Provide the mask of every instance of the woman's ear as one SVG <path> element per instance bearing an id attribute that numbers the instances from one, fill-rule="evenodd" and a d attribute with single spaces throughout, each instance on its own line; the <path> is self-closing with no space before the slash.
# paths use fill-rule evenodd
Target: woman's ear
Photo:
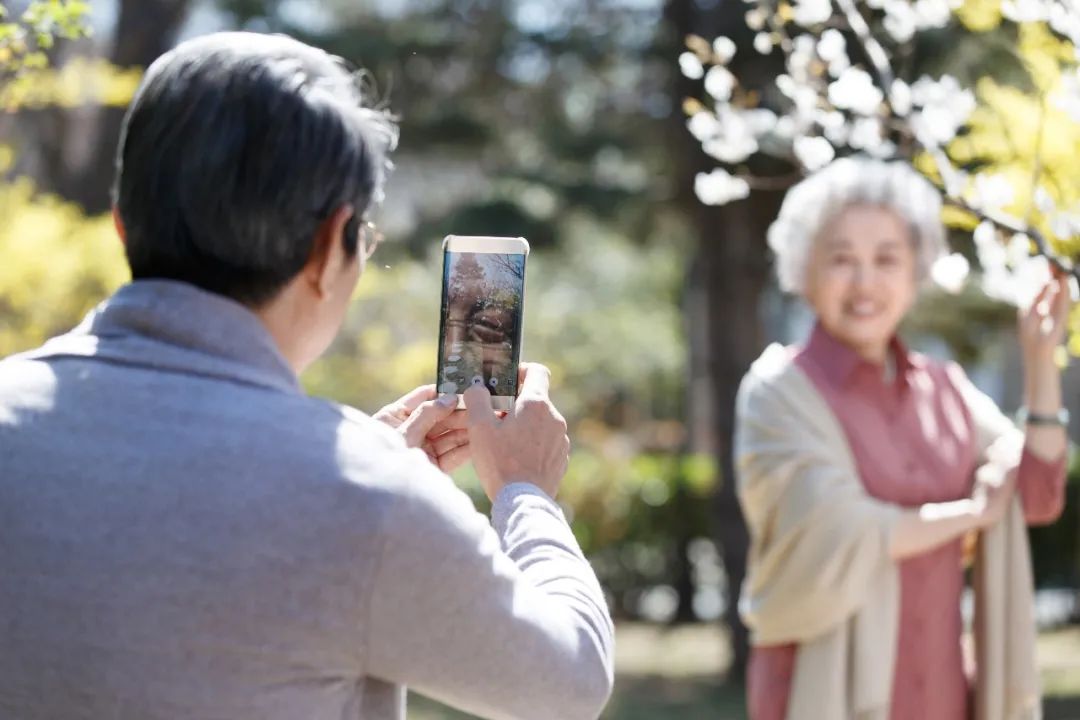
<path id="1" fill-rule="evenodd" d="M 343 205 L 319 225 L 314 236 L 310 255 L 303 271 L 304 276 L 311 287 L 321 297 L 326 296 L 334 286 L 343 268 L 350 260 L 345 248 L 343 237 L 347 224 L 354 214 L 352 205 Z"/>

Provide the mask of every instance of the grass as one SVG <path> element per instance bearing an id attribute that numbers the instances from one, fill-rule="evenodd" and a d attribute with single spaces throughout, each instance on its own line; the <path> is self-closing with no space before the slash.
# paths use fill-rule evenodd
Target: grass
<path id="1" fill-rule="evenodd" d="M 615 693 L 603 716 L 605 720 L 708 720 L 746 718 L 741 688 L 722 685 L 718 680 L 728 661 L 724 631 L 717 625 L 691 625 L 672 628 L 634 623 L 619 625 L 616 658 L 617 677 Z M 1046 698 L 1044 720 L 1080 720 L 1080 627 L 1070 627 L 1042 634 L 1039 640 L 1039 660 Z M 471 720 L 473 716 L 458 712 L 416 695 L 410 695 L 408 716 L 410 720 Z"/>

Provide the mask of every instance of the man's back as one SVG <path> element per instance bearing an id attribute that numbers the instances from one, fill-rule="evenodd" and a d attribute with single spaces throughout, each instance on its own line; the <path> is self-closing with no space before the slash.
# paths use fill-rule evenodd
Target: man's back
<path id="1" fill-rule="evenodd" d="M 313 692 L 325 700 L 326 717 L 337 717 L 360 701 L 355 680 L 362 674 L 362 646 L 358 631 L 394 484 L 392 455 L 405 453 L 371 421 L 348 419 L 330 405 L 266 384 L 238 364 L 185 372 L 181 348 L 161 343 L 155 350 L 166 370 L 139 363 L 64 355 L 0 363 L 0 547 L 0 600 L 7 626 L 0 655 L 0 705 L 3 717 L 101 717 L 249 716 L 292 718 L 306 716 L 293 701 L 299 692 L 306 710 Z M 338 464 L 342 438 L 348 438 L 350 479 Z"/>
<path id="2" fill-rule="evenodd" d="M 463 583 L 516 574 L 486 523 L 423 457 L 369 417 L 303 396 L 285 365 L 243 309 L 173 282 L 131 285 L 80 330 L 27 357 L 0 362 L 0 610 L 0 716 L 7 718 L 392 718 L 403 711 L 403 682 L 413 683 L 451 701 L 482 709 L 487 700 L 473 700 L 472 685 L 497 669 L 475 668 L 476 676 L 423 659 L 423 652 L 489 656 L 495 651 L 461 637 L 456 650 L 430 632 L 468 631 L 474 620 L 460 604 L 473 590 L 453 587 L 455 571 Z M 431 607 L 410 607 L 411 595 L 442 593 L 451 593 Z M 501 607 L 512 604 L 520 589 L 481 601 Z M 551 632 L 522 633 L 523 649 Z M 447 549 L 443 558 L 425 544 L 429 538 Z M 414 621 L 420 637 L 397 631 Z M 501 706 L 496 693 L 492 712 L 521 713 Z"/>

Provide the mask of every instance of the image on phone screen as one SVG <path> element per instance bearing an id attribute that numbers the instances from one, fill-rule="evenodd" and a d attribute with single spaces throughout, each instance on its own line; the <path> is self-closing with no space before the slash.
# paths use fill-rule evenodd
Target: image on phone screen
<path id="1" fill-rule="evenodd" d="M 472 384 L 484 384 L 493 396 L 516 396 L 517 388 L 526 254 L 473 252 L 457 252 L 447 248 L 445 253 L 438 377 L 438 390 L 443 393 L 462 393 Z"/>

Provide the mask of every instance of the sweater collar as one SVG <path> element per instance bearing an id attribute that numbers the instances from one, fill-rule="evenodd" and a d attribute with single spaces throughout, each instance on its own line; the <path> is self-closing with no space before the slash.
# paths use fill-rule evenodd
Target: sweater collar
<path id="1" fill-rule="evenodd" d="M 71 332 L 49 341 L 42 348 L 26 355 L 36 357 L 79 356 L 95 357 L 120 363 L 222 378 L 295 393 L 301 391 L 298 379 L 283 357 L 265 326 L 250 309 L 226 297 L 205 291 L 189 284 L 170 280 L 139 280 L 126 285 L 88 314 L 81 324 Z"/>

